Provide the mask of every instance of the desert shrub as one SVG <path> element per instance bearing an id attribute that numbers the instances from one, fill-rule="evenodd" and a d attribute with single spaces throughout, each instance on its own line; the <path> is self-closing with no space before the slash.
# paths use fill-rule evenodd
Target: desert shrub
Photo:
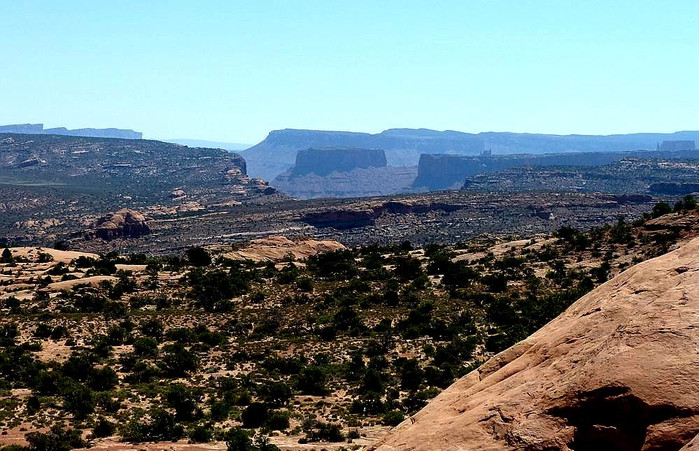
<path id="1" fill-rule="evenodd" d="M 96 404 L 94 393 L 90 388 L 74 381 L 69 380 L 64 382 L 60 390 L 63 403 L 63 408 L 74 415 L 76 419 L 83 419 L 93 412 Z"/>
<path id="2" fill-rule="evenodd" d="M 149 420 L 146 421 L 142 418 L 133 418 L 122 428 L 121 432 L 123 441 L 127 442 L 138 443 L 147 441 L 151 442 L 164 441 L 178 441 L 184 434 L 184 430 L 182 426 L 176 422 L 174 415 L 162 409 L 156 409 L 149 413 Z"/>
<path id="3" fill-rule="evenodd" d="M 116 424 L 110 421 L 103 417 L 100 417 L 96 422 L 93 431 L 93 435 L 98 438 L 111 436 L 115 433 L 116 429 Z"/>
<path id="4" fill-rule="evenodd" d="M 69 272 L 69 268 L 62 262 L 60 262 L 55 265 L 48 271 L 47 270 L 47 274 L 56 276 L 65 274 Z"/>
<path id="5" fill-rule="evenodd" d="M 267 421 L 266 425 L 269 429 L 282 431 L 288 429 L 290 424 L 290 413 L 287 411 L 276 411 L 272 412 Z"/>
<path id="6" fill-rule="evenodd" d="M 175 410 L 175 416 L 177 420 L 184 421 L 191 421 L 194 417 L 200 396 L 196 391 L 182 384 L 171 384 L 168 388 L 165 394 L 165 397 L 167 405 Z"/>
<path id="7" fill-rule="evenodd" d="M 5 248 L 2 253 L 0 257 L 0 263 L 12 263 L 14 262 L 14 258 L 13 254 L 9 248 Z"/>
<path id="8" fill-rule="evenodd" d="M 361 319 L 357 313 L 353 308 L 349 307 L 344 307 L 339 310 L 333 315 L 333 323 L 336 329 L 340 331 L 346 331 L 352 329 L 361 329 L 363 326 Z"/>
<path id="9" fill-rule="evenodd" d="M 117 373 L 111 367 L 105 367 L 103 368 L 93 368 L 90 372 L 88 378 L 88 384 L 93 390 L 100 391 L 107 391 L 113 389 L 117 385 L 119 381 Z"/>
<path id="10" fill-rule="evenodd" d="M 82 313 L 97 313 L 102 312 L 107 304 L 108 300 L 106 297 L 99 293 L 88 291 L 83 291 L 74 298 L 73 304 L 78 311 Z"/>
<path id="11" fill-rule="evenodd" d="M 197 338 L 195 332 L 190 328 L 182 327 L 175 328 L 169 329 L 166 335 L 168 340 L 176 342 L 183 344 L 190 344 L 194 342 Z"/>
<path id="12" fill-rule="evenodd" d="M 365 373 L 358 391 L 361 394 L 371 393 L 375 393 L 380 395 L 384 393 L 385 387 L 382 375 L 380 371 L 374 368 L 369 368 Z"/>
<path id="13" fill-rule="evenodd" d="M 381 421 L 384 426 L 392 426 L 390 427 L 396 426 L 404 420 L 405 416 L 403 412 L 397 410 L 393 410 L 385 413 L 382 417 Z"/>
<path id="14" fill-rule="evenodd" d="M 482 282 L 487 286 L 488 291 L 495 293 L 500 293 L 506 291 L 507 287 L 507 278 L 504 274 L 500 273 L 494 273 L 486 275 L 482 278 Z"/>
<path id="15" fill-rule="evenodd" d="M 358 398 L 354 399 L 350 407 L 350 413 L 357 414 L 362 416 L 373 415 L 377 415 L 382 414 L 386 411 L 386 407 L 378 394 L 374 393 L 369 393 L 364 395 L 360 395 Z"/>
<path id="16" fill-rule="evenodd" d="M 79 430 L 71 429 L 65 429 L 60 425 L 54 425 L 48 433 L 35 432 L 31 432 L 25 435 L 25 438 L 29 444 L 29 450 L 34 451 L 68 451 L 77 448 L 83 448 L 87 446 Z"/>
<path id="17" fill-rule="evenodd" d="M 631 244 L 634 240 L 632 232 L 632 226 L 627 222 L 623 216 L 619 216 L 616 224 L 610 228 L 610 240 L 612 243 L 623 244 Z"/>
<path id="18" fill-rule="evenodd" d="M 396 264 L 394 269 L 394 273 L 397 278 L 403 282 L 413 280 L 419 278 L 423 273 L 422 267 L 420 261 L 417 259 L 410 256 L 396 259 Z"/>
<path id="19" fill-rule="evenodd" d="M 230 413 L 231 407 L 228 403 L 220 401 L 215 401 L 211 404 L 210 413 L 211 419 L 217 422 L 227 419 Z"/>
<path id="20" fill-rule="evenodd" d="M 281 407 L 287 404 L 292 395 L 291 388 L 284 382 L 268 382 L 259 387 L 258 394 L 263 401 L 268 405 L 272 407 Z"/>
<path id="21" fill-rule="evenodd" d="M 303 369 L 307 362 L 306 357 L 297 357 L 291 356 L 289 357 L 270 357 L 261 362 L 261 366 L 269 371 L 276 371 L 285 375 L 294 375 L 299 373 Z"/>
<path id="22" fill-rule="evenodd" d="M 659 202 L 653 206 L 653 210 L 651 212 L 651 216 L 654 218 L 658 218 L 669 213 L 672 213 L 672 207 L 666 202 Z"/>
<path id="23" fill-rule="evenodd" d="M 164 329 L 163 323 L 157 318 L 152 318 L 147 320 L 141 324 L 140 329 L 143 334 L 148 337 L 159 338 L 163 336 Z"/>
<path id="24" fill-rule="evenodd" d="M 405 390 L 414 390 L 418 389 L 422 382 L 424 375 L 419 365 L 419 362 L 413 358 L 411 359 L 406 359 L 400 366 L 398 374 L 399 374 L 401 388 Z"/>
<path id="25" fill-rule="evenodd" d="M 157 340 L 151 337 L 140 337 L 133 342 L 133 349 L 135 354 L 142 357 L 156 357 L 158 354 L 158 344 Z"/>
<path id="26" fill-rule="evenodd" d="M 266 423 L 269 417 L 269 409 L 264 403 L 254 402 L 249 405 L 242 413 L 241 417 L 243 428 L 256 428 L 260 427 Z"/>
<path id="27" fill-rule="evenodd" d="M 277 281 L 281 284 L 288 284 L 296 281 L 300 274 L 300 272 L 297 266 L 293 264 L 289 264 L 280 270 L 277 275 Z M 276 270 L 276 267 L 273 268 Z"/>
<path id="28" fill-rule="evenodd" d="M 326 380 L 326 375 L 322 368 L 316 365 L 311 365 L 302 369 L 297 376 L 295 384 L 297 390 L 299 390 L 302 394 L 315 395 L 323 395 L 327 393 Z"/>
<path id="29" fill-rule="evenodd" d="M 188 262 L 193 266 L 201 267 L 208 266 L 212 263 L 211 255 L 204 248 L 200 247 L 194 247 L 187 250 L 185 254 Z"/>
<path id="30" fill-rule="evenodd" d="M 445 262 L 440 263 L 440 267 L 443 271 L 442 284 L 443 284 L 449 287 L 467 287 L 471 285 L 474 280 L 478 280 L 478 274 L 475 269 L 471 268 L 466 262 L 462 261 L 452 262 L 450 260 Z"/>
<path id="31" fill-rule="evenodd" d="M 451 365 L 444 365 L 441 367 L 437 367 L 430 365 L 425 368 L 424 372 L 427 385 L 443 388 L 447 387 L 453 382 L 454 378 L 453 369 Z"/>
<path id="32" fill-rule="evenodd" d="M 674 211 L 677 212 L 693 210 L 697 209 L 697 202 L 692 195 L 687 195 L 681 200 L 675 203 L 674 207 Z"/>
<path id="33" fill-rule="evenodd" d="M 307 438 L 311 441 L 340 442 L 344 440 L 344 436 L 340 424 L 325 423 L 320 421 L 317 421 L 307 434 Z"/>
<path id="34" fill-rule="evenodd" d="M 227 451 L 252 451 L 252 441 L 250 437 L 247 432 L 240 428 L 232 428 L 227 431 L 224 435 L 224 439 L 226 443 L 227 447 Z"/>
<path id="35" fill-rule="evenodd" d="M 337 280 L 347 280 L 357 275 L 358 271 L 355 261 L 355 254 L 350 250 L 340 250 L 332 252 L 323 253 L 312 256 L 308 258 L 308 269 L 315 274 L 321 277 Z"/>
<path id="36" fill-rule="evenodd" d="M 177 342 L 176 344 L 166 345 L 163 349 L 163 353 L 161 362 L 161 366 L 166 374 L 175 377 L 184 377 L 189 373 L 196 370 L 198 366 L 198 359 L 195 354 L 188 350 Z"/>
<path id="37" fill-rule="evenodd" d="M 201 269 L 197 269 L 190 272 L 187 277 L 187 281 L 192 288 L 192 296 L 198 305 L 208 311 L 228 311 L 231 307 L 229 299 L 243 294 L 247 292 L 249 288 L 249 282 L 247 277 L 239 270 L 235 268 L 231 268 L 228 272 L 217 270 L 205 272 Z"/>
<path id="38" fill-rule="evenodd" d="M 212 429 L 210 425 L 205 425 L 197 424 L 190 429 L 187 434 L 189 439 L 192 443 L 207 443 L 213 441 L 213 433 Z"/>
<path id="39" fill-rule="evenodd" d="M 132 383 L 145 383 L 150 382 L 159 376 L 160 372 L 158 368 L 145 362 L 138 361 L 134 363 L 134 364 L 131 370 L 131 374 L 125 377 L 125 381 Z"/>
<path id="40" fill-rule="evenodd" d="M 313 280 L 309 277 L 307 276 L 303 276 L 296 279 L 296 285 L 298 289 L 304 292 L 308 292 L 309 293 L 313 291 L 313 286 L 314 288 Z"/>

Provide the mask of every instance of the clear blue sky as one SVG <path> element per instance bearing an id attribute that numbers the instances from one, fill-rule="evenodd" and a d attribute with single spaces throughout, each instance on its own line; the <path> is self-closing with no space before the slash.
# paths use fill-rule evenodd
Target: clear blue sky
<path id="1" fill-rule="evenodd" d="M 350 1 L 214 1 L 104 0 L 76 1 L 0 0 L 3 12 L 0 27 L 0 123 L 44 122 L 47 126 L 134 128 L 150 138 L 191 138 L 254 143 L 264 138 L 270 129 L 303 128 L 377 132 L 390 127 L 420 127 L 474 132 L 499 131 L 564 133 L 615 133 L 699 129 L 699 1 L 598 0 Z"/>

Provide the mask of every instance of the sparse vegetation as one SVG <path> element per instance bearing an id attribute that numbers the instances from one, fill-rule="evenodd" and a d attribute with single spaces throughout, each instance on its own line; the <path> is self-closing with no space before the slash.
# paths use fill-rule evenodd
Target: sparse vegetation
<path id="1" fill-rule="evenodd" d="M 592 288 L 630 265 L 663 252 L 673 243 L 692 233 L 692 229 L 654 226 L 646 229 L 645 221 L 674 213 L 668 205 L 658 205 L 646 218 L 632 223 L 621 217 L 614 224 L 585 231 L 563 226 L 550 237 L 543 236 L 511 246 L 480 238 L 454 246 L 370 246 L 316 255 L 303 262 L 258 263 L 226 260 L 203 248 L 188 258 L 108 255 L 100 258 L 81 257 L 65 264 L 39 255 L 19 268 L 29 272 L 32 264 L 53 275 L 115 275 L 107 284 L 77 285 L 55 292 L 42 287 L 34 297 L 6 296 L 0 305 L 5 315 L 0 324 L 0 389 L 29 389 L 29 397 L 18 399 L 3 395 L 8 404 L 0 409 L 7 428 L 23 418 L 54 428 L 49 433 L 30 435 L 36 444 L 75 440 L 75 429 L 60 429 L 59 417 L 73 428 L 88 428 L 94 441 L 107 437 L 134 443 L 169 440 L 226 441 L 229 449 L 275 449 L 265 437 L 271 433 L 291 436 L 302 443 L 356 441 L 369 426 L 393 427 L 418 410 L 443 389 L 487 358 L 531 334 Z M 684 198 L 675 210 L 681 220 L 696 218 L 691 198 Z M 146 268 L 130 273 L 117 268 L 128 261 Z M 7 259 L 1 270 L 16 271 L 17 259 Z M 40 286 L 41 276 L 30 282 Z"/>

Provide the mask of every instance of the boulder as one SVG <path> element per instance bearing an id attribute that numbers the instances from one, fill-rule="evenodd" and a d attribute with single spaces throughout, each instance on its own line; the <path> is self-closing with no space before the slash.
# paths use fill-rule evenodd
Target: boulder
<path id="1" fill-rule="evenodd" d="M 663 256 L 638 264 L 584 296 L 558 317 L 528 338 L 499 354 L 449 387 L 412 418 L 408 419 L 371 448 L 375 450 L 484 450 L 517 449 L 540 450 L 628 450 L 679 449 L 699 434 L 699 288 L 699 237 L 684 246 Z"/>
<path id="2" fill-rule="evenodd" d="M 170 198 L 174 200 L 182 199 L 186 197 L 186 193 L 183 189 L 177 189 L 170 192 Z"/>
<path id="3" fill-rule="evenodd" d="M 134 238 L 149 234 L 151 231 L 145 216 L 139 212 L 127 209 L 123 209 L 116 212 L 109 213 L 97 221 L 95 233 L 97 237 L 107 240 L 111 240 L 117 238 Z"/>

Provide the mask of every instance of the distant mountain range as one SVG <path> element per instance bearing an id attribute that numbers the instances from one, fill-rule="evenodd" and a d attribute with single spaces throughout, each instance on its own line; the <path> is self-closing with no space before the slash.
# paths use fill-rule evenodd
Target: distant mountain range
<path id="1" fill-rule="evenodd" d="M 86 129 L 68 129 L 63 127 L 44 129 L 43 124 L 15 124 L 0 126 L 0 133 L 35 134 L 57 135 L 87 137 L 109 138 L 132 139 L 142 139 L 142 133 L 127 129 L 108 128 L 104 129 L 84 128 Z"/>
<path id="2" fill-rule="evenodd" d="M 647 133 L 608 135 L 564 135 L 492 132 L 473 134 L 454 131 L 437 131 L 425 129 L 390 129 L 377 134 L 331 131 L 286 129 L 273 131 L 260 143 L 242 152 L 248 164 L 248 171 L 251 176 L 272 180 L 293 166 L 298 150 L 326 148 L 349 147 L 383 149 L 389 166 L 417 166 L 421 154 L 444 154 L 477 155 L 489 150 L 494 154 L 531 154 L 577 152 L 653 150 L 663 141 L 688 140 L 699 141 L 699 131 L 686 131 L 671 133 Z"/>

